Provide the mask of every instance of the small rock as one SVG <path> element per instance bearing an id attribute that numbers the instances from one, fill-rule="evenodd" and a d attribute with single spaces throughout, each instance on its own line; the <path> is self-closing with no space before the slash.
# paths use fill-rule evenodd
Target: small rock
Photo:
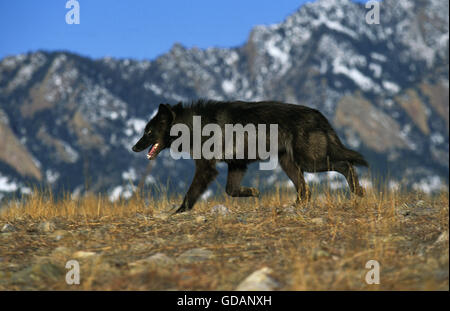
<path id="1" fill-rule="evenodd" d="M 38 263 L 19 271 L 15 273 L 11 276 L 11 281 L 14 283 L 25 284 L 29 284 L 33 282 L 51 281 L 64 280 L 64 276 L 65 272 L 64 266 L 59 266 L 54 264 L 50 262 L 42 262 Z"/>
<path id="2" fill-rule="evenodd" d="M 2 227 L 1 232 L 3 233 L 12 232 L 16 231 L 16 228 L 10 224 L 6 224 Z"/>
<path id="3" fill-rule="evenodd" d="M 71 252 L 71 250 L 70 249 L 66 247 L 61 246 L 54 249 L 51 254 L 53 256 L 66 256 L 70 254 Z"/>
<path id="4" fill-rule="evenodd" d="M 197 216 L 195 220 L 197 223 L 205 223 L 207 221 L 205 216 Z"/>
<path id="5" fill-rule="evenodd" d="M 331 257 L 330 253 L 325 250 L 321 249 L 314 249 L 312 255 L 313 260 L 317 260 L 321 258 L 326 258 Z"/>
<path id="6" fill-rule="evenodd" d="M 175 260 L 168 256 L 163 253 L 157 253 L 153 255 L 145 259 L 143 259 L 147 262 L 149 262 L 164 266 L 172 265 L 175 264 Z"/>
<path id="7" fill-rule="evenodd" d="M 167 244 L 167 240 L 160 237 L 156 237 L 152 239 L 152 243 L 156 245 L 163 245 Z M 153 235 L 153 230 L 152 233 Z"/>
<path id="8" fill-rule="evenodd" d="M 441 282 L 446 282 L 444 281 L 448 280 L 449 275 L 449 271 L 447 267 L 446 269 L 438 269 L 438 270 L 434 272 L 434 277 L 436 281 Z"/>
<path id="9" fill-rule="evenodd" d="M 313 218 L 311 219 L 311 223 L 318 225 L 323 225 L 324 223 L 324 219 L 319 217 L 315 218 Z"/>
<path id="10" fill-rule="evenodd" d="M 415 205 L 409 205 L 405 203 L 401 206 L 397 208 L 399 214 L 405 217 L 418 216 L 424 216 L 432 214 L 436 212 L 437 211 L 429 207 L 428 208 L 424 202 L 425 201 L 420 201 Z"/>
<path id="11" fill-rule="evenodd" d="M 72 256 L 74 258 L 79 258 L 79 259 L 91 257 L 97 254 L 95 252 L 83 251 L 79 251 L 75 252 Z"/>
<path id="12" fill-rule="evenodd" d="M 296 208 L 294 206 L 290 205 L 286 206 L 287 207 L 283 206 L 284 208 L 284 212 L 286 212 L 288 214 L 295 214 L 296 212 Z"/>
<path id="13" fill-rule="evenodd" d="M 59 241 L 60 240 L 69 234 L 70 233 L 64 230 L 56 230 L 56 231 L 52 233 L 51 237 L 56 241 Z"/>
<path id="14" fill-rule="evenodd" d="M 149 217 L 145 215 L 140 213 L 136 213 L 136 218 L 144 221 L 148 221 L 149 219 Z"/>
<path id="15" fill-rule="evenodd" d="M 131 273 L 138 273 L 148 269 L 149 265 L 151 267 L 168 267 L 173 265 L 177 262 L 173 259 L 163 253 L 157 253 L 151 256 L 131 263 L 129 265 L 131 268 Z"/>
<path id="16" fill-rule="evenodd" d="M 170 213 L 166 212 L 158 212 L 160 213 L 155 213 L 153 216 L 154 218 L 162 220 L 166 220 L 169 219 L 170 215 Z"/>
<path id="17" fill-rule="evenodd" d="M 425 205 L 425 201 L 421 200 L 419 200 L 416 202 L 416 206 L 421 207 Z"/>
<path id="18" fill-rule="evenodd" d="M 186 251 L 178 256 L 178 260 L 184 263 L 190 263 L 213 259 L 215 256 L 213 252 L 204 248 L 194 248 L 196 249 L 191 249 L 187 251 Z"/>
<path id="19" fill-rule="evenodd" d="M 264 267 L 254 272 L 238 285 L 236 289 L 238 291 L 271 291 L 280 286 L 270 275 L 273 271 L 269 267 Z"/>
<path id="20" fill-rule="evenodd" d="M 53 222 L 45 221 L 46 222 L 41 222 L 38 226 L 38 231 L 45 233 L 52 232 L 55 230 L 55 224 Z"/>
<path id="21" fill-rule="evenodd" d="M 435 242 L 436 243 L 448 242 L 449 240 L 449 232 L 447 231 L 445 231 L 441 233 Z"/>
<path id="22" fill-rule="evenodd" d="M 31 270 L 32 276 L 33 276 L 37 279 L 59 279 L 65 272 L 64 267 L 59 266 L 49 262 L 46 262 L 42 263 L 34 264 Z"/>
<path id="23" fill-rule="evenodd" d="M 12 237 L 13 235 L 13 233 L 11 232 L 4 232 L 0 234 L 0 239 L 1 239 L 4 240 L 2 239 L 6 240 Z"/>
<path id="24" fill-rule="evenodd" d="M 211 213 L 224 216 L 230 213 L 229 209 L 226 206 L 222 205 L 216 205 L 211 209 Z"/>
<path id="25" fill-rule="evenodd" d="M 154 246 L 150 243 L 137 243 L 132 245 L 130 250 L 134 252 L 148 252 L 152 250 Z"/>

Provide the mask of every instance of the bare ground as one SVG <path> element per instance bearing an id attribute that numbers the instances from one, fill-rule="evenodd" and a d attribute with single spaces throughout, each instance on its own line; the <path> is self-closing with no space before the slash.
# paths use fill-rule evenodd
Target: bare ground
<path id="1" fill-rule="evenodd" d="M 193 211 L 173 216 L 168 210 L 182 199 L 162 199 L 155 202 L 150 198 L 135 198 L 125 202 L 111 203 L 101 196 L 90 196 L 77 200 L 67 198 L 56 202 L 48 195 L 39 193 L 13 207 L 0 209 L 0 290 L 234 290 L 253 272 L 264 267 L 269 267 L 270 289 L 277 290 L 449 290 L 448 192 L 433 197 L 417 193 L 370 193 L 363 199 L 350 197 L 344 193 L 313 193 L 312 201 L 296 206 L 291 205 L 293 194 L 278 192 L 258 199 L 241 199 L 219 198 L 198 203 Z M 66 285 L 66 262 L 73 259 L 80 263 L 80 285 Z M 380 266 L 380 284 L 366 284 L 366 262 L 376 260 Z M 223 204 L 227 210 L 215 212 L 217 204 Z"/>

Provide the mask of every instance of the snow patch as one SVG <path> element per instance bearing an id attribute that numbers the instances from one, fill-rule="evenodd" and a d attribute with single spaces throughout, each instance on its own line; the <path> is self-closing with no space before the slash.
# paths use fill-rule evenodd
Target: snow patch
<path id="1" fill-rule="evenodd" d="M 135 169 L 131 167 L 128 170 L 123 172 L 122 175 L 122 179 L 129 181 L 135 181 L 137 179 L 137 175 Z"/>
<path id="2" fill-rule="evenodd" d="M 373 71 L 374 75 L 375 78 L 379 78 L 381 77 L 382 69 L 380 65 L 379 64 L 371 63 L 369 65 L 369 69 Z"/>
<path id="3" fill-rule="evenodd" d="M 398 93 L 400 91 L 400 87 L 395 83 L 390 81 L 383 81 L 382 84 L 385 89 L 390 92 L 396 94 L 394 93 Z"/>
<path id="4" fill-rule="evenodd" d="M 412 187 L 413 187 L 414 190 L 424 192 L 428 194 L 442 190 L 445 186 L 439 176 L 430 176 L 420 180 L 419 182 L 413 183 Z"/>
<path id="5" fill-rule="evenodd" d="M 233 50 L 225 60 L 225 63 L 229 66 L 233 65 L 234 63 L 238 61 L 239 57 L 239 55 L 234 51 Z"/>
<path id="6" fill-rule="evenodd" d="M 439 145 L 440 144 L 444 143 L 445 139 L 441 134 L 436 132 L 437 133 L 433 133 L 430 137 L 431 140 L 433 144 Z"/>
<path id="7" fill-rule="evenodd" d="M 213 192 L 211 189 L 209 189 L 204 193 L 202 194 L 201 199 L 202 200 L 206 200 L 210 197 L 212 196 Z"/>
<path id="8" fill-rule="evenodd" d="M 129 199 L 133 194 L 136 188 L 132 185 L 128 185 L 124 186 L 116 186 L 111 192 L 110 190 L 109 199 L 112 202 L 119 200 L 121 198 L 125 199 Z"/>
<path id="9" fill-rule="evenodd" d="M 135 133 L 143 133 L 146 125 L 147 123 L 145 120 L 136 118 L 132 118 L 127 121 L 126 126 L 133 129 Z M 129 136 L 132 134 L 128 135 Z M 156 111 L 157 113 L 157 110 Z M 155 114 L 156 116 L 156 113 Z"/>
<path id="10" fill-rule="evenodd" d="M 47 168 L 45 175 L 46 173 L 46 180 L 51 184 L 55 183 L 58 179 L 59 179 L 60 175 L 58 172 L 48 169 Z"/>
<path id="11" fill-rule="evenodd" d="M 316 174 L 309 173 L 305 173 L 304 176 L 306 182 L 309 183 L 320 183 L 320 179 L 318 175 Z"/>
<path id="12" fill-rule="evenodd" d="M 144 89 L 149 90 L 156 94 L 157 95 L 161 95 L 163 92 L 163 90 L 159 87 L 153 83 L 149 83 L 147 82 L 143 84 L 144 88 Z"/>
<path id="13" fill-rule="evenodd" d="M 370 55 L 372 59 L 382 62 L 385 62 L 387 60 L 386 56 L 383 55 L 375 52 L 372 52 Z"/>
<path id="14" fill-rule="evenodd" d="M 274 58 L 278 60 L 283 64 L 287 63 L 289 58 L 289 57 L 288 53 L 284 52 L 279 48 L 275 45 L 275 40 L 268 40 L 270 41 L 266 42 L 266 48 L 268 53 Z"/>
<path id="15" fill-rule="evenodd" d="M 333 73 L 336 74 L 342 74 L 346 76 L 355 82 L 362 90 L 366 91 L 373 90 L 371 89 L 376 90 L 378 89 L 374 82 L 368 77 L 367 77 L 357 69 L 355 68 L 349 68 L 342 63 L 340 59 L 341 58 L 336 58 L 333 62 Z"/>
<path id="16" fill-rule="evenodd" d="M 14 192 L 18 190 L 18 185 L 14 182 L 9 180 L 7 177 L 0 175 L 0 191 L 7 192 Z"/>
<path id="17" fill-rule="evenodd" d="M 222 89 L 223 89 L 225 93 L 232 93 L 236 90 L 235 83 L 234 85 L 233 81 L 228 80 L 224 80 L 222 83 Z"/>

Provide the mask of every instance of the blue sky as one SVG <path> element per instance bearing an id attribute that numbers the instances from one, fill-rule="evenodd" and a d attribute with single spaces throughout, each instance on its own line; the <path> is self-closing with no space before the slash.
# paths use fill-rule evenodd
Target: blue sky
<path id="1" fill-rule="evenodd" d="M 254 25 L 278 23 L 298 9 L 307 0 L 256 0 L 229 0 L 225 1 L 205 0 L 172 0 L 168 1 L 142 0 L 78 0 L 80 7 L 80 25 L 68 25 L 65 21 L 65 15 L 70 10 L 65 7 L 67 0 L 41 0 L 37 1 L 23 0 L 0 1 L 0 58 L 10 55 L 41 49 L 48 50 L 67 50 L 96 58 L 107 56 L 122 58 L 153 59 L 159 55 L 168 51 L 176 41 L 186 46 L 204 48 L 212 46 L 221 47 L 230 47 L 240 45 L 246 41 L 250 31 Z"/>

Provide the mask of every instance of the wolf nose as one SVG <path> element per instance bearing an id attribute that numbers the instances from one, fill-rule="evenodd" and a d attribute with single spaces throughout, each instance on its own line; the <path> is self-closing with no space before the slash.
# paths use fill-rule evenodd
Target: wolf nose
<path id="1" fill-rule="evenodd" d="M 138 150 L 136 146 L 133 146 L 132 149 L 134 152 L 137 152 Z"/>

